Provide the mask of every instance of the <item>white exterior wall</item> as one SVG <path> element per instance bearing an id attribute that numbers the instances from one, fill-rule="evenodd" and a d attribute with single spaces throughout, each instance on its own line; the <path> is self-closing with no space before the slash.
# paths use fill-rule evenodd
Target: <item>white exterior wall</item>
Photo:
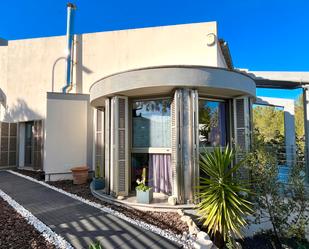
<path id="1" fill-rule="evenodd" d="M 57 94 L 55 99 L 53 96 L 47 99 L 47 113 L 45 127 L 45 141 L 44 145 L 45 149 L 44 165 L 44 169 L 47 181 L 49 178 L 49 174 L 70 173 L 70 168 L 77 166 L 82 166 L 87 165 L 88 167 L 92 167 L 92 155 L 87 148 L 91 148 L 92 140 L 92 117 L 91 112 L 89 109 L 89 100 L 78 98 L 82 95 L 69 95 Z M 69 178 L 72 176 L 63 174 L 64 175 L 55 175 L 49 180 Z"/>
<path id="2" fill-rule="evenodd" d="M 65 53 L 66 41 L 65 36 L 51 37 L 9 41 L 7 45 L 0 46 L 0 88 L 5 98 L 5 102 L 0 108 L 0 121 L 13 122 L 22 122 L 43 119 L 46 132 L 44 151 L 44 170 L 48 173 L 68 172 L 71 167 L 80 164 L 86 164 L 92 161 L 92 130 L 86 129 L 84 124 L 86 116 L 93 110 L 82 101 L 73 102 L 68 100 L 52 99 L 47 100 L 47 92 L 60 92 L 65 83 Z M 216 22 L 201 23 L 139 29 L 85 34 L 75 36 L 76 40 L 73 59 L 73 92 L 88 94 L 90 86 L 96 81 L 111 74 L 138 68 L 167 65 L 192 65 L 220 67 L 224 67 L 221 51 L 218 51 L 218 42 L 211 46 L 207 45 L 207 34 L 212 33 L 217 35 L 217 26 Z"/>
<path id="3" fill-rule="evenodd" d="M 128 30 L 87 34 L 83 34 L 83 65 L 88 73 L 83 73 L 83 92 L 88 93 L 90 86 L 96 81 L 108 75 L 137 68 L 166 65 L 187 65 L 218 66 L 217 42 L 214 46 L 208 46 L 206 38 L 207 34 L 212 33 L 217 34 L 217 26 L 216 22 L 210 22 L 208 23 L 201 23 L 150 28 Z"/>
<path id="4" fill-rule="evenodd" d="M 97 80 L 114 73 L 144 67 L 167 65 L 177 65 L 224 66 L 217 43 L 208 47 L 206 36 L 210 33 L 217 34 L 217 26 L 216 22 L 201 23 L 117 31 L 84 34 L 76 36 L 77 42 L 74 51 L 74 68 L 73 79 L 74 89 L 81 93 L 89 93 L 89 87 Z M 53 87 L 55 92 L 60 92 L 65 82 L 65 36 L 8 41 L 8 46 L 0 46 L 0 87 L 7 97 L 7 107 L 0 120 L 8 121 L 24 121 L 38 119 L 44 119 L 46 115 L 46 93 L 52 91 Z"/>
<path id="5" fill-rule="evenodd" d="M 2 120 L 10 122 L 34 120 L 35 119 L 44 119 L 46 115 L 46 93 L 52 90 L 52 83 L 54 80 L 55 86 L 55 90 L 59 91 L 65 80 L 64 76 L 65 62 L 64 58 L 56 61 L 64 55 L 65 37 L 54 37 L 50 38 L 45 38 L 9 41 L 6 60 L 7 66 L 7 77 L 3 79 L 0 73 L 0 87 L 6 95 L 7 101 L 7 108 Z"/>

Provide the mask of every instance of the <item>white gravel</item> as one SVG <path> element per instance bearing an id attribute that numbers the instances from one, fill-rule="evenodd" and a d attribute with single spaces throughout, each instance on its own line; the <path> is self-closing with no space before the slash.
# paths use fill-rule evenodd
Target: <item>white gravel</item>
<path id="1" fill-rule="evenodd" d="M 128 222 L 135 225 L 140 227 L 148 231 L 152 231 L 152 232 L 170 240 L 179 244 L 188 249 L 193 248 L 193 244 L 196 238 L 188 234 L 178 235 L 174 234 L 171 230 L 164 230 L 148 223 L 133 219 L 128 217 L 121 213 L 103 205 L 93 202 L 76 195 L 50 185 L 42 181 L 39 181 L 29 176 L 27 176 L 11 170 L 7 171 L 11 173 L 29 180 L 42 185 L 63 194 L 68 196 L 74 199 L 82 202 L 93 207 L 97 208 L 106 213 L 108 213 Z"/>
<path id="2" fill-rule="evenodd" d="M 47 226 L 29 212 L 29 211 L 19 204 L 8 195 L 0 189 L 0 195 L 10 206 L 16 210 L 16 212 L 26 219 L 26 221 L 36 229 L 47 241 L 55 245 L 56 248 L 61 249 L 73 249 L 73 248 L 65 239 L 54 232 Z"/>

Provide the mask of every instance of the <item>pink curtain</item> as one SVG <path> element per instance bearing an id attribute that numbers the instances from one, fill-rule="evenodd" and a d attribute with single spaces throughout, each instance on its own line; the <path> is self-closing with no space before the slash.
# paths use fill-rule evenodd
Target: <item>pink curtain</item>
<path id="1" fill-rule="evenodd" d="M 153 188 L 154 192 L 161 192 L 167 194 L 171 194 L 172 190 L 172 180 L 171 159 L 171 155 L 169 154 L 149 154 L 149 172 L 148 177 L 149 175 L 148 181 L 149 185 Z"/>

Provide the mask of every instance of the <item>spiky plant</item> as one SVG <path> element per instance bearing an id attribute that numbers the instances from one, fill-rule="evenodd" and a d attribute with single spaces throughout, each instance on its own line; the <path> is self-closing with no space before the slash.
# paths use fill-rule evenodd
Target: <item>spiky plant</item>
<path id="1" fill-rule="evenodd" d="M 223 150 L 220 148 L 215 148 L 213 152 L 208 152 L 206 151 L 200 155 L 200 170 L 206 175 L 205 177 L 201 176 L 198 197 L 200 201 L 197 207 L 198 208 L 198 212 L 203 222 L 203 226 L 207 227 L 208 233 L 217 237 L 219 236 L 225 243 L 230 236 L 234 237 L 242 237 L 241 228 L 247 224 L 244 217 L 252 212 L 251 204 L 243 195 L 249 192 L 243 181 L 237 180 L 234 176 L 235 174 L 243 164 L 243 161 L 240 162 L 232 166 L 232 163 L 235 157 L 235 152 L 228 146 Z"/>

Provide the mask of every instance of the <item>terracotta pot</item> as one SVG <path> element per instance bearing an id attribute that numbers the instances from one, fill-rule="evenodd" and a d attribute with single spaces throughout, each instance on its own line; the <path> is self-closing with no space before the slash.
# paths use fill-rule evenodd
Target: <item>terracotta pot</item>
<path id="1" fill-rule="evenodd" d="M 75 167 L 71 168 L 73 179 L 73 184 L 83 184 L 87 183 L 88 175 L 88 167 L 86 166 L 78 166 L 80 167 Z"/>

